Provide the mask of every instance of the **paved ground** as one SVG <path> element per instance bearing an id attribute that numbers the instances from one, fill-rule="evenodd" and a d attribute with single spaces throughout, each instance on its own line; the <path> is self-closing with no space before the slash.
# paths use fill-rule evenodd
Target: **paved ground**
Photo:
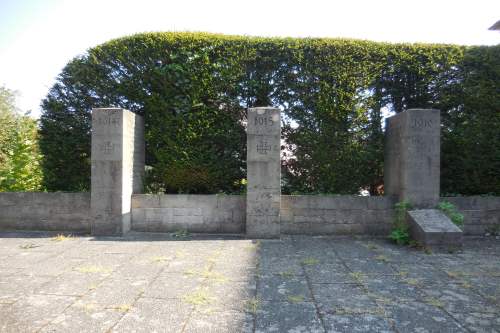
<path id="1" fill-rule="evenodd" d="M 467 240 L 464 252 L 456 254 L 430 254 L 411 249 L 397 247 L 382 240 L 343 238 L 292 237 L 280 240 L 256 241 L 235 238 L 197 237 L 181 238 L 165 235 L 132 235 L 123 239 L 79 237 L 55 239 L 47 235 L 0 233 L 0 332 L 303 332 L 500 332 L 500 240 Z"/>

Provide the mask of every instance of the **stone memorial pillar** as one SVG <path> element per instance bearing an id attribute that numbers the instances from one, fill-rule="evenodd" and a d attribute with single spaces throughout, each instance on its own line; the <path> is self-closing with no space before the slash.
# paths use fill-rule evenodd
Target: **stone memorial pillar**
<path id="1" fill-rule="evenodd" d="M 247 195 L 246 218 L 246 232 L 249 237 L 268 238 L 277 238 L 280 234 L 280 215 L 281 189 L 280 178 L 281 174 L 280 151 L 281 126 L 279 109 L 270 107 L 259 107 L 248 109 L 247 142 Z"/>
<path id="2" fill-rule="evenodd" d="M 414 209 L 407 212 L 406 217 L 411 237 L 423 247 L 435 250 L 444 249 L 454 249 L 462 247 L 462 231 L 442 212 L 436 208 L 439 201 L 440 187 L 440 111 L 431 109 L 410 109 L 387 119 L 386 124 L 386 133 L 384 183 L 386 194 L 396 197 L 400 201 L 407 200 Z"/>
<path id="3" fill-rule="evenodd" d="M 394 196 L 400 201 L 407 200 L 416 208 L 434 208 L 439 201 L 440 187 L 440 111 L 432 109 L 410 109 L 386 119 L 386 132 L 384 174 L 384 187 L 386 195 Z"/>
<path id="4" fill-rule="evenodd" d="M 141 117 L 127 110 L 118 108 L 100 108 L 92 110 L 92 135 L 91 176 L 91 208 L 92 220 L 91 231 L 93 235 L 122 235 L 130 230 L 131 194 L 142 192 L 145 160 L 144 124 Z"/>

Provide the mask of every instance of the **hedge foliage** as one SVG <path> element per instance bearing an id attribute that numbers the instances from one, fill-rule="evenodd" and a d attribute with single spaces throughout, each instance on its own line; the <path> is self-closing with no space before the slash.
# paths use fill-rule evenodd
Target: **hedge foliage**
<path id="1" fill-rule="evenodd" d="M 114 106 L 126 108 L 145 116 L 147 145 L 148 185 L 150 191 L 194 193 L 237 192 L 243 190 L 245 174 L 245 109 L 254 106 L 274 105 L 284 109 L 283 136 L 288 157 L 283 158 L 283 192 L 288 193 L 357 193 L 361 187 L 377 194 L 383 181 L 383 112 L 399 112 L 410 107 L 442 109 L 442 191 L 446 193 L 476 194 L 500 192 L 500 46 L 484 47 L 467 47 L 454 45 L 390 44 L 356 40 L 240 37 L 200 33 L 145 33 L 113 40 L 93 48 L 73 60 L 65 67 L 42 104 L 41 145 L 44 154 L 45 186 L 50 190 L 80 190 L 89 188 L 90 160 L 90 108 Z"/>

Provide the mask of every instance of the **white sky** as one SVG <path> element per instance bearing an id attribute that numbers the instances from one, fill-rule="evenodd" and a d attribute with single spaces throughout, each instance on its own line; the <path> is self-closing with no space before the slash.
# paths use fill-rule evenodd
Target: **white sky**
<path id="1" fill-rule="evenodd" d="M 500 0 L 432 0 L 399 0 L 334 1 L 305 0 L 297 1 L 249 0 L 245 1 L 231 0 L 196 1 L 188 0 L 167 1 L 153 0 L 0 0 L 0 84 L 19 92 L 18 105 L 23 111 L 32 110 L 32 116 L 39 117 L 39 105 L 64 65 L 77 55 L 83 53 L 89 48 L 113 38 L 145 31 L 203 31 L 245 35 L 310 37 L 340 37 L 395 42 L 419 42 L 494 45 L 500 43 L 500 32 L 488 31 L 488 27 L 500 19 Z"/>

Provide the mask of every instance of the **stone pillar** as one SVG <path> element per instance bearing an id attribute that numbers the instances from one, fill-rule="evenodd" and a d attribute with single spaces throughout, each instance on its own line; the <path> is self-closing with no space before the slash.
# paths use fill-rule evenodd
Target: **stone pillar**
<path id="1" fill-rule="evenodd" d="M 247 195 L 246 218 L 246 232 L 249 237 L 268 238 L 275 238 L 280 236 L 280 215 L 281 187 L 280 178 L 281 174 L 280 151 L 281 126 L 279 109 L 270 107 L 260 107 L 248 109 L 247 144 Z"/>
<path id="2" fill-rule="evenodd" d="M 144 125 L 142 117 L 127 110 L 116 108 L 101 108 L 92 110 L 92 144 L 91 167 L 91 208 L 92 218 L 91 231 L 93 235 L 122 235 L 130 230 L 130 220 L 131 198 L 132 193 L 140 193 L 143 189 L 143 183 L 145 160 Z"/>
<path id="3" fill-rule="evenodd" d="M 432 109 L 410 109 L 386 119 L 386 132 L 384 174 L 384 187 L 386 195 L 394 196 L 400 201 L 407 200 L 416 208 L 434 208 L 439 201 L 440 187 L 440 111 Z"/>

